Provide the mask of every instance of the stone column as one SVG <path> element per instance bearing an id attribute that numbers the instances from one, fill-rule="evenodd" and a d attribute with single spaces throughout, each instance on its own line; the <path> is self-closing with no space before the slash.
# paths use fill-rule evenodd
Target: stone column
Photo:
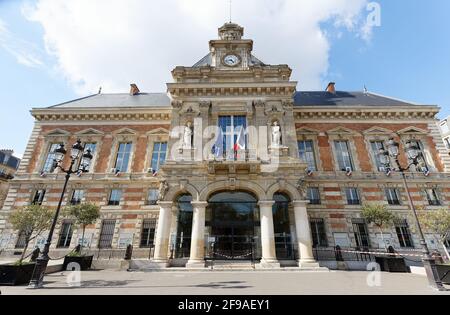
<path id="1" fill-rule="evenodd" d="M 260 210 L 261 230 L 262 256 L 262 258 L 259 267 L 264 268 L 279 268 L 280 266 L 276 256 L 275 242 L 274 233 L 273 212 L 272 208 L 274 204 L 274 201 L 259 201 Z"/>
<path id="2" fill-rule="evenodd" d="M 172 215 L 172 210 L 173 202 L 165 202 L 159 201 L 160 210 L 157 229 L 155 240 L 155 246 L 154 257 L 152 261 L 154 267 L 168 267 L 168 253 L 170 237 L 170 231 Z"/>
<path id="3" fill-rule="evenodd" d="M 312 268 L 318 268 L 319 264 L 315 261 L 312 250 L 312 239 L 309 221 L 307 213 L 306 205 L 306 201 L 294 201 L 293 204 L 294 206 L 295 220 L 297 239 L 300 256 L 299 263 L 299 267 Z"/>
<path id="4" fill-rule="evenodd" d="M 192 232 L 191 241 L 190 258 L 185 268 L 205 268 L 205 263 L 204 259 L 205 255 L 205 244 L 204 240 L 205 224 L 205 216 L 206 208 L 208 204 L 207 202 L 192 202 L 193 211 Z"/>

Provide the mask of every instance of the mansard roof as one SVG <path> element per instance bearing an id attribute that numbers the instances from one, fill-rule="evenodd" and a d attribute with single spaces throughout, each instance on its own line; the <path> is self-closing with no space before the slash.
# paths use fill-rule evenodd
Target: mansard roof
<path id="1" fill-rule="evenodd" d="M 297 106 L 371 106 L 377 107 L 392 106 L 414 106 L 418 104 L 368 92 L 356 92 L 338 91 L 335 93 L 324 91 L 300 91 L 295 93 L 294 98 L 294 105 Z"/>
<path id="2" fill-rule="evenodd" d="M 49 107 L 50 108 L 96 108 L 119 107 L 167 107 L 171 105 L 171 100 L 166 93 L 140 93 L 135 95 L 131 95 L 128 93 L 118 93 L 114 94 L 97 94 L 93 95 L 70 101 Z"/>
<path id="3" fill-rule="evenodd" d="M 389 107 L 414 106 L 419 105 L 414 103 L 372 93 L 339 91 L 332 93 L 325 91 L 300 91 L 295 93 L 294 98 L 294 104 L 296 107 L 355 106 Z M 168 94 L 164 93 L 140 93 L 136 95 L 131 95 L 127 93 L 118 93 L 114 94 L 97 94 L 59 104 L 49 107 L 49 109 L 68 108 L 146 108 L 171 107 L 171 100 Z"/>
<path id="4" fill-rule="evenodd" d="M 212 62 L 212 54 L 210 53 L 204 57 L 192 66 L 195 68 L 206 66 L 211 66 Z M 253 55 L 251 55 L 250 62 L 250 66 L 261 65 L 259 66 L 263 66 L 267 65 Z"/>

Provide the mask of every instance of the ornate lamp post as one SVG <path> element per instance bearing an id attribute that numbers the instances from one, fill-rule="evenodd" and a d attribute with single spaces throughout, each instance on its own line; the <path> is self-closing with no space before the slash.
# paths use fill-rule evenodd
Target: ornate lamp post
<path id="1" fill-rule="evenodd" d="M 43 250 L 40 256 L 36 261 L 36 265 L 31 280 L 29 284 L 29 288 L 41 288 L 43 285 L 43 281 L 49 258 L 48 254 L 49 252 L 53 234 L 56 226 L 61 207 L 67 187 L 68 182 L 72 174 L 82 172 L 86 172 L 89 165 L 93 157 L 90 149 L 85 150 L 85 147 L 82 146 L 80 139 L 72 146 L 70 154 L 71 160 L 70 167 L 67 169 L 63 169 L 62 162 L 67 152 L 62 143 L 53 153 L 55 154 L 54 163 L 55 168 L 59 168 L 66 174 L 65 181 L 61 195 L 46 242 Z M 81 164 L 76 163 L 81 158 Z"/>
<path id="2" fill-rule="evenodd" d="M 409 205 L 412 210 L 418 230 L 420 239 L 420 243 L 422 247 L 423 257 L 422 259 L 430 286 L 438 290 L 442 291 L 446 290 L 443 286 L 436 269 L 435 260 L 431 257 L 430 252 L 425 240 L 424 236 L 411 196 L 406 179 L 405 171 L 409 170 L 413 166 L 418 167 L 427 177 L 429 173 L 428 169 L 425 164 L 423 155 L 417 146 L 417 144 L 410 140 L 406 142 L 405 151 L 408 157 L 412 161 L 406 168 L 402 167 L 399 161 L 399 143 L 392 138 L 387 142 L 387 150 L 383 149 L 383 148 L 379 150 L 379 156 L 380 162 L 390 170 L 397 171 L 401 173 L 405 189 L 407 194 Z M 394 159 L 397 166 L 397 170 L 391 168 L 390 157 Z"/>

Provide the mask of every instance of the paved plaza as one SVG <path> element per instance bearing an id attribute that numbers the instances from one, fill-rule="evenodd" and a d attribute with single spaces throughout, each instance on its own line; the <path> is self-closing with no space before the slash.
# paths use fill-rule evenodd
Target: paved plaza
<path id="1" fill-rule="evenodd" d="M 32 295 L 36 294 L 49 295 L 193 295 L 303 295 L 307 294 L 348 295 L 379 295 L 392 294 L 409 295 L 450 294 L 450 292 L 437 292 L 428 287 L 427 280 L 424 276 L 411 274 L 380 273 L 379 278 L 366 272 L 345 272 L 341 271 L 319 272 L 264 271 L 236 272 L 225 271 L 221 272 L 189 272 L 185 271 L 173 272 L 135 272 L 105 270 L 81 272 L 81 287 L 71 287 L 67 285 L 68 272 L 61 272 L 45 276 L 46 284 L 45 289 L 33 290 L 29 289 L 25 286 L 17 287 L 0 287 L 2 295 Z M 368 276 L 371 284 L 376 286 L 368 286 Z"/>

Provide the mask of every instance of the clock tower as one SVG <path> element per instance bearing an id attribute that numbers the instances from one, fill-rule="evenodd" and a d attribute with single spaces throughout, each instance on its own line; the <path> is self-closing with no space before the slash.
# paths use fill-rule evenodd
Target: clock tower
<path id="1" fill-rule="evenodd" d="M 244 32 L 244 28 L 234 23 L 225 23 L 219 30 L 219 39 L 210 41 L 211 62 L 211 66 L 224 70 L 237 69 L 248 69 L 252 64 L 252 59 L 251 54 L 253 47 L 253 40 L 243 39 Z"/>

